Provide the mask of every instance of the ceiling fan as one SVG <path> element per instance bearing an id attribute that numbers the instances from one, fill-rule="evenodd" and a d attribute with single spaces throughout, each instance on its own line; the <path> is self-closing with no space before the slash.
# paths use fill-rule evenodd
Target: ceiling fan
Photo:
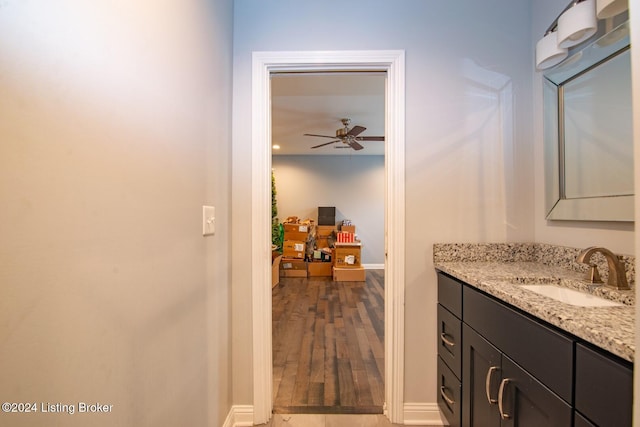
<path id="1" fill-rule="evenodd" d="M 343 118 L 341 121 L 345 127 L 336 130 L 336 135 L 332 136 L 313 134 L 304 134 L 304 136 L 311 136 L 335 139 L 332 141 L 328 142 L 311 147 L 313 149 L 317 148 L 338 142 L 342 142 L 345 146 L 336 146 L 333 148 L 351 148 L 355 150 L 360 150 L 365 148 L 359 143 L 363 141 L 384 141 L 384 136 L 358 136 L 367 129 L 361 126 L 355 126 L 349 130 L 349 125 L 351 120 L 347 118 Z"/>

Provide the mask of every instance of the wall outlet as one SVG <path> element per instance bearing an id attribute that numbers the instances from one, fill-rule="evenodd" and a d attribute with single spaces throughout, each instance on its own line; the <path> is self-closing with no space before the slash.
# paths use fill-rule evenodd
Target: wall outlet
<path id="1" fill-rule="evenodd" d="M 203 236 L 206 236 L 215 234 L 215 207 L 211 206 L 203 206 L 202 215 L 202 224 Z"/>

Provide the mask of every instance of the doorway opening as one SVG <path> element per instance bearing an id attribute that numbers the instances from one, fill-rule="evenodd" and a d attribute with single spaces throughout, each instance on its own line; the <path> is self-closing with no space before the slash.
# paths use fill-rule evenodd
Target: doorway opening
<path id="1" fill-rule="evenodd" d="M 385 194 L 384 133 L 386 72 L 316 72 L 310 73 L 273 73 L 271 81 L 272 161 L 278 221 L 300 221 L 302 225 L 287 223 L 282 237 L 276 229 L 273 242 L 281 248 L 274 252 L 274 270 L 283 265 L 279 280 L 272 290 L 273 405 L 273 413 L 360 414 L 382 414 L 384 402 L 384 227 Z M 340 231 L 355 232 L 354 243 L 336 243 L 336 233 Z M 322 217 L 323 209 L 335 213 L 334 217 Z M 336 249 L 341 255 L 340 260 L 334 259 Z M 348 253 L 351 257 L 347 265 L 344 256 Z"/>
<path id="2" fill-rule="evenodd" d="M 385 414 L 393 423 L 403 423 L 404 347 L 404 240 L 405 236 L 404 207 L 404 51 L 337 51 L 332 52 L 256 52 L 253 56 L 252 91 L 252 228 L 253 232 L 252 245 L 253 381 L 254 394 L 253 415 L 255 425 L 265 423 L 270 419 L 273 406 L 272 395 L 273 391 L 271 305 L 271 214 L 269 204 L 271 197 L 271 155 L 270 78 L 272 73 L 283 72 L 377 71 L 387 73 L 385 93 L 386 104 L 385 117 L 385 248 L 384 277 L 385 289 L 384 330 Z"/>

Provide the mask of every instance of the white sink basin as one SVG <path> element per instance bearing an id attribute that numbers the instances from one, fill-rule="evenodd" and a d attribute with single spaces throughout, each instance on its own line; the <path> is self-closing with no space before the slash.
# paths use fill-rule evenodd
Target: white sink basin
<path id="1" fill-rule="evenodd" d="M 586 307 L 607 307 L 622 306 L 623 304 L 609 300 L 586 293 L 558 286 L 550 285 L 521 285 L 522 288 L 556 300 L 565 303 L 577 306 Z"/>

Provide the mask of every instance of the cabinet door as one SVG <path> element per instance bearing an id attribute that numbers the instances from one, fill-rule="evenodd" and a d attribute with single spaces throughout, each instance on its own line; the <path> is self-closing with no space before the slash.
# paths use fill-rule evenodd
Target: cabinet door
<path id="1" fill-rule="evenodd" d="M 498 404 L 502 421 L 501 426 L 508 427 L 572 427 L 572 408 L 559 397 L 503 354 L 502 361 L 502 378 L 499 389 L 498 398 Z"/>
<path id="2" fill-rule="evenodd" d="M 493 346 L 467 325 L 463 323 L 463 408 L 462 425 L 466 427 L 488 427 L 500 425 L 500 418 L 497 403 L 498 387 L 501 377 L 501 353 Z"/>

